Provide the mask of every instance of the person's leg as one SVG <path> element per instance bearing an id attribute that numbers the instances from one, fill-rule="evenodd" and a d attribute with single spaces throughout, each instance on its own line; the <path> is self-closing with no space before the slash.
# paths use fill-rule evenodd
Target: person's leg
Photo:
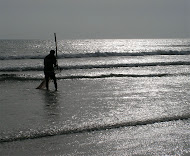
<path id="1" fill-rule="evenodd" d="M 51 79 L 53 79 L 55 88 L 56 92 L 57 90 L 57 81 L 55 75 L 55 73 L 52 73 L 51 75 Z"/>
<path id="2" fill-rule="evenodd" d="M 46 72 L 45 74 L 46 85 L 46 89 L 49 90 L 49 76 Z"/>
<path id="3" fill-rule="evenodd" d="M 55 89 L 57 92 L 57 81 L 55 75 L 53 81 L 54 79 L 54 83 Z"/>
<path id="4" fill-rule="evenodd" d="M 57 92 L 57 84 L 56 77 L 54 81 L 55 89 Z"/>

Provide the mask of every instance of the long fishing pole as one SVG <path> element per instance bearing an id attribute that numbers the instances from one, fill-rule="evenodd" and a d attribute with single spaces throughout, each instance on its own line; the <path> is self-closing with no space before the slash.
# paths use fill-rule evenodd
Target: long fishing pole
<path id="1" fill-rule="evenodd" d="M 55 42 L 56 52 L 56 60 L 57 70 L 58 68 L 58 64 L 57 57 L 58 57 L 57 53 L 58 49 L 57 46 L 57 42 L 56 33 L 54 33 Z"/>
<path id="2" fill-rule="evenodd" d="M 56 50 L 56 59 L 57 57 L 57 42 L 56 33 L 54 33 L 55 42 Z"/>

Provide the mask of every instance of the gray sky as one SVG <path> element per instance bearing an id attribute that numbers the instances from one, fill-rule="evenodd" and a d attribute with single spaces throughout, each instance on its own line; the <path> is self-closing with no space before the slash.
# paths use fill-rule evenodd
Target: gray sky
<path id="1" fill-rule="evenodd" d="M 89 39 L 104 38 L 106 39 L 113 38 L 117 39 L 124 38 L 190 38 L 190 0 L 0 0 L 0 39 L 47 39 L 51 38 L 53 33 L 56 32 L 59 39 L 83 39 L 87 38 Z"/>

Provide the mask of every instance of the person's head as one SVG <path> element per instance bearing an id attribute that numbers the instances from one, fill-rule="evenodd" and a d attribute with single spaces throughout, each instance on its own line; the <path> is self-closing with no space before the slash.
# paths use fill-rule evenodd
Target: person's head
<path id="1" fill-rule="evenodd" d="M 55 53 L 54 49 L 53 51 L 52 49 L 50 52 L 51 55 L 54 55 Z"/>

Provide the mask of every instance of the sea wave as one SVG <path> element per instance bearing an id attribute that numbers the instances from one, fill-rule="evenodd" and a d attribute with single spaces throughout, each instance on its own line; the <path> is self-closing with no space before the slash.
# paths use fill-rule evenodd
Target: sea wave
<path id="1" fill-rule="evenodd" d="M 17 60 L 32 59 L 44 59 L 45 55 L 10 55 L 8 56 L 0 56 L 0 60 Z"/>
<path id="2" fill-rule="evenodd" d="M 73 65 L 63 66 L 59 66 L 60 70 L 69 70 L 86 69 L 103 68 L 111 68 L 128 67 L 138 67 L 155 66 L 169 66 L 186 65 L 190 65 L 190 62 L 184 61 L 177 61 L 175 62 L 160 62 L 142 63 L 131 63 L 125 64 L 127 63 L 110 64 L 95 64 L 89 65 L 91 64 L 83 65 Z M 31 67 L 0 67 L 0 72 L 6 72 L 23 71 L 43 71 L 43 66 L 37 66 L 33 67 L 29 66 Z"/>
<path id="3" fill-rule="evenodd" d="M 115 74 L 111 73 L 109 74 L 91 75 L 75 75 L 65 76 L 59 75 L 58 74 L 57 79 L 61 80 L 62 79 L 94 79 L 103 78 L 120 77 L 130 77 L 134 78 L 147 77 L 164 77 L 181 76 L 189 76 L 190 74 L 190 73 L 164 73 L 146 74 Z M 25 81 L 38 80 L 42 80 L 44 77 L 42 75 L 38 76 L 27 74 L 1 74 L 0 77 L 0 81 L 10 80 L 14 81 Z"/>
<path id="4" fill-rule="evenodd" d="M 77 133 L 82 133 L 96 131 L 100 131 L 104 130 L 113 129 L 124 127 L 133 126 L 145 125 L 159 123 L 163 122 L 167 122 L 181 120 L 187 120 L 190 118 L 190 114 L 188 114 L 179 116 L 163 117 L 154 119 L 150 119 L 142 121 L 143 120 L 137 121 L 119 122 L 114 123 L 102 124 L 95 124 L 93 123 L 85 126 L 71 127 L 63 128 L 65 127 L 58 127 L 54 126 L 50 128 L 42 130 L 33 130 L 31 129 L 27 131 L 21 131 L 16 134 L 6 135 L 0 136 L 0 143 L 11 142 L 15 141 L 19 141 L 23 140 L 41 138 L 46 137 L 59 135 L 63 135 Z"/>
<path id="5" fill-rule="evenodd" d="M 71 58 L 80 58 L 97 57 L 105 57 L 122 56 L 143 56 L 160 55 L 190 55 L 190 51 L 171 51 L 173 50 L 167 51 L 162 51 L 158 50 L 160 51 L 148 52 L 104 52 L 86 53 L 68 54 L 69 53 L 62 54 L 58 54 L 58 59 Z M 22 55 L 14 56 L 16 55 L 10 56 L 0 56 L 0 60 L 9 60 L 26 59 L 42 59 L 46 56 L 44 55 L 37 55 L 33 54 L 35 55 Z"/>

